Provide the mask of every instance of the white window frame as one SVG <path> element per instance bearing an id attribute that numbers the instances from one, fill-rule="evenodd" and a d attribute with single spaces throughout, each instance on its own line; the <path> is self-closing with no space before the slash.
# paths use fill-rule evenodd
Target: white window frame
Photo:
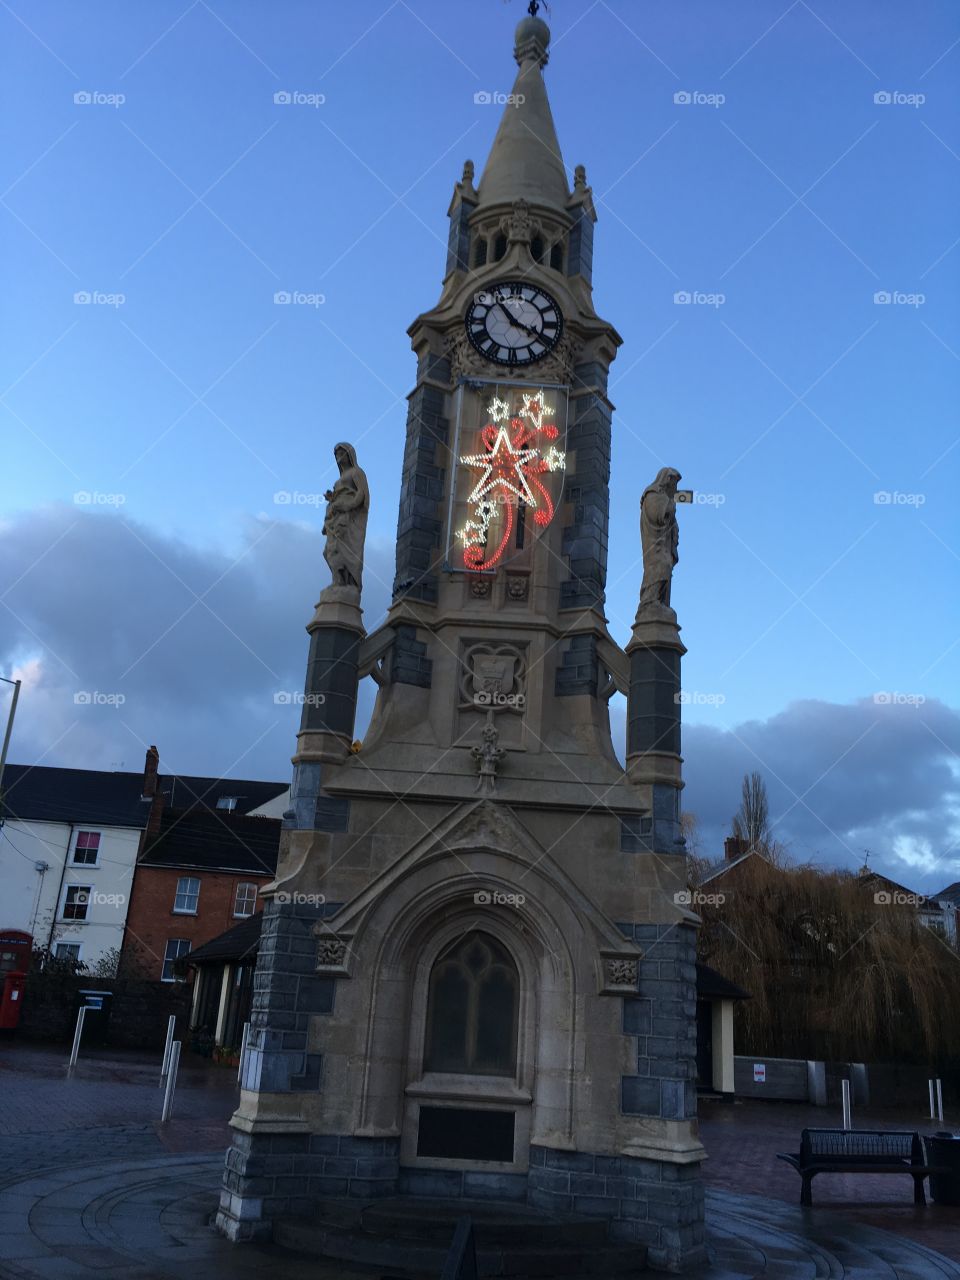
<path id="1" fill-rule="evenodd" d="M 161 971 L 161 981 L 171 983 L 184 980 L 175 976 L 172 971 L 173 964 L 192 949 L 192 945 L 189 939 L 175 938 L 167 939 Z M 171 956 L 169 952 L 172 944 L 178 944 L 178 949 L 175 955 Z M 167 965 L 171 965 L 171 976 L 166 976 Z M 181 949 L 180 944 L 184 944 Z"/>
<path id="2" fill-rule="evenodd" d="M 66 958 L 60 954 L 60 948 L 67 947 L 76 948 L 76 955 L 72 958 L 79 963 L 82 959 L 82 943 L 73 941 L 59 941 L 54 944 L 54 959 L 61 959 Z"/>
<path id="3" fill-rule="evenodd" d="M 199 877 L 183 876 L 178 878 L 173 907 L 173 914 L 197 916 L 198 912 L 201 881 Z M 188 899 L 192 898 L 194 902 L 193 908 L 178 907 L 177 902 L 182 897 Z M 180 886 L 185 883 L 196 884 L 196 892 L 182 890 Z"/>
<path id="4" fill-rule="evenodd" d="M 98 829 L 83 828 L 74 833 L 70 864 L 74 867 L 87 868 L 99 868 L 101 860 L 101 851 L 103 836 L 103 832 Z M 95 835 L 99 836 L 96 852 L 96 860 L 92 862 L 78 862 L 77 857 L 79 836 L 83 835 Z"/>
<path id="5" fill-rule="evenodd" d="M 239 798 L 235 796 L 222 795 L 217 798 L 215 806 L 217 810 L 232 812 L 236 810 Z"/>
<path id="6" fill-rule="evenodd" d="M 94 891 L 94 886 L 90 884 L 65 884 L 59 918 L 61 922 L 72 924 L 83 924 L 89 921 L 90 898 Z M 65 911 L 71 891 L 84 892 L 88 895 L 85 904 L 85 912 L 83 916 L 66 916 Z"/>
<path id="7" fill-rule="evenodd" d="M 247 882 L 237 882 L 235 889 L 233 915 L 236 919 L 248 919 L 256 913 L 256 904 L 259 885 L 255 882 Z M 248 900 L 248 895 L 244 895 L 244 902 L 250 901 L 250 910 L 245 912 L 238 910 L 241 890 L 252 889 L 253 893 L 252 900 Z"/>

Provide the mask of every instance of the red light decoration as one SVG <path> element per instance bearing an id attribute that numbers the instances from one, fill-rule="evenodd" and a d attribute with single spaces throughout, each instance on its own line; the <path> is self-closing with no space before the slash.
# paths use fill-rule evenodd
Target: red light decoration
<path id="1" fill-rule="evenodd" d="M 495 397 L 487 409 L 490 420 L 480 431 L 481 452 L 460 456 L 461 464 L 482 469 L 482 474 L 467 499 L 473 511 L 457 534 L 463 546 L 463 562 L 466 569 L 478 572 L 494 568 L 507 549 L 514 526 L 514 508 L 522 504 L 533 508 L 533 522 L 542 529 L 549 525 L 555 513 L 555 503 L 539 477 L 565 468 L 565 455 L 552 445 L 545 449 L 545 443 L 559 438 L 558 427 L 546 418 L 555 412 L 545 403 L 543 389 L 530 393 L 521 392 L 523 406 L 512 416 L 508 402 Z M 491 527 L 498 509 L 503 512 L 501 536 L 496 546 L 491 547 Z"/>

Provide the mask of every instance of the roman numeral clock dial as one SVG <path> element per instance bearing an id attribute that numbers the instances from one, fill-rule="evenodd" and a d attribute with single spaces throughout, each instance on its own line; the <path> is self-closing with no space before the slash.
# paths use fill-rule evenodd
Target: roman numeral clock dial
<path id="1" fill-rule="evenodd" d="M 466 331 L 472 345 L 486 359 L 498 365 L 518 367 L 532 364 L 542 358 L 555 347 L 562 333 L 563 317 L 558 303 L 544 290 L 535 285 L 519 281 L 504 281 L 493 284 L 476 294 L 465 318 Z"/>

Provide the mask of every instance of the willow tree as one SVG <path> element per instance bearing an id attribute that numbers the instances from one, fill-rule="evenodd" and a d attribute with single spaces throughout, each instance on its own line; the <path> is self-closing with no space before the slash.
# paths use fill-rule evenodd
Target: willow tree
<path id="1" fill-rule="evenodd" d="M 828 1060 L 944 1062 L 960 1054 L 960 956 L 938 933 L 923 925 L 914 906 L 875 901 L 874 887 L 853 875 L 807 867 L 776 866 L 761 857 L 739 864 L 727 878 L 707 885 L 716 901 L 704 901 L 697 907 L 704 922 L 700 935 L 701 958 L 746 989 L 753 998 L 737 1004 L 737 1038 L 744 1052 Z"/>

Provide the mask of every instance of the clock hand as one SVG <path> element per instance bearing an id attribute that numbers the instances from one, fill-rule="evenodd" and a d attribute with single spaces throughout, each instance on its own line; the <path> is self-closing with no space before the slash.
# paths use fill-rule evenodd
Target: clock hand
<path id="1" fill-rule="evenodd" d="M 535 337 L 540 337 L 540 331 L 535 328 L 528 325 L 510 313 L 506 308 L 502 301 L 497 304 L 507 318 L 510 324 L 523 330 Z"/>

